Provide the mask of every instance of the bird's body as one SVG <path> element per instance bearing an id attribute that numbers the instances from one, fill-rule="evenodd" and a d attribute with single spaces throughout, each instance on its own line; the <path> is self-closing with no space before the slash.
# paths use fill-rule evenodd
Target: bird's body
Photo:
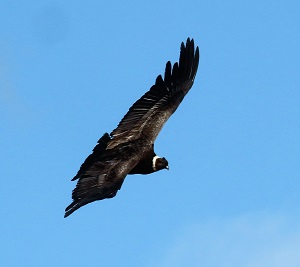
<path id="1" fill-rule="evenodd" d="M 154 151 L 154 141 L 165 123 L 175 111 L 193 84 L 197 70 L 199 59 L 199 48 L 194 49 L 194 41 L 187 38 L 186 47 L 182 42 L 179 62 L 172 66 L 169 61 L 166 65 L 164 80 L 160 74 L 156 80 L 155 84 L 137 101 L 132 106 L 116 128 L 110 134 L 106 133 L 99 139 L 98 143 L 82 165 L 73 180 L 79 179 L 75 188 L 72 193 L 73 202 L 66 209 L 65 218 L 79 208 L 94 201 L 114 197 L 120 188 L 127 174 L 147 174 L 164 169 L 168 169 L 168 163 L 166 159 L 158 157 Z"/>

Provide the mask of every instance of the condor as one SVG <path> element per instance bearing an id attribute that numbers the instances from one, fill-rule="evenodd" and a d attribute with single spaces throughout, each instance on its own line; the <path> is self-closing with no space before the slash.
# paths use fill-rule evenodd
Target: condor
<path id="1" fill-rule="evenodd" d="M 158 157 L 154 151 L 154 142 L 163 126 L 169 118 L 176 110 L 181 102 L 192 86 L 196 75 L 199 61 L 199 47 L 194 48 L 194 41 L 188 38 L 186 44 L 182 43 L 180 51 L 179 63 L 176 63 L 172 66 L 170 61 L 166 63 L 164 78 L 159 74 L 154 85 L 137 101 L 132 106 L 116 128 L 110 134 L 106 133 L 101 137 L 92 152 L 86 159 L 75 176 L 72 181 L 78 179 L 76 187 L 72 193 L 73 202 L 65 209 L 65 218 L 76 210 L 85 205 L 94 201 L 114 197 L 121 186 L 127 174 L 149 174 L 164 169 L 168 169 L 168 161 L 163 157 Z"/>

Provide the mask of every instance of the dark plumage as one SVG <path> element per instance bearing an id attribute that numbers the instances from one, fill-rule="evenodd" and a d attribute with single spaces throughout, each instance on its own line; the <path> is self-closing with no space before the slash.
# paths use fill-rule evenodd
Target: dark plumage
<path id="1" fill-rule="evenodd" d="M 154 151 L 154 141 L 165 123 L 175 111 L 192 86 L 197 71 L 199 60 L 199 51 L 198 47 L 194 48 L 194 41 L 188 38 L 186 44 L 182 43 L 180 53 L 179 63 L 176 62 L 172 67 L 170 61 L 166 64 L 164 80 L 160 74 L 156 80 L 155 84 L 137 101 L 132 106 L 116 128 L 110 134 L 106 133 L 100 138 L 92 153 L 87 158 L 81 166 L 78 172 L 72 181 L 79 179 L 75 188 L 72 193 L 73 202 L 65 209 L 65 218 L 79 208 L 94 201 L 114 197 L 120 188 L 127 174 L 147 174 L 164 169 L 168 169 L 168 162 L 165 158 L 161 158 L 156 155 Z"/>

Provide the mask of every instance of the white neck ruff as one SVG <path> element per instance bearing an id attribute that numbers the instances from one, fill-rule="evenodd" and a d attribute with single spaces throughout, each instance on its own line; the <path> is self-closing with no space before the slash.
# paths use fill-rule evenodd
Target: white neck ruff
<path id="1" fill-rule="evenodd" d="M 156 156 L 153 157 L 152 162 L 152 167 L 154 171 L 158 170 L 156 168 L 156 163 L 157 159 L 161 158 L 160 157 L 156 155 Z"/>

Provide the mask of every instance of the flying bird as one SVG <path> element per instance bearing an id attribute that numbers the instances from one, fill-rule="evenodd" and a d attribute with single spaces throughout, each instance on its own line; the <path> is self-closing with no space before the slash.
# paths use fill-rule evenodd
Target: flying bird
<path id="1" fill-rule="evenodd" d="M 179 62 L 172 65 L 170 61 L 166 63 L 164 78 L 160 75 L 156 78 L 155 84 L 138 100 L 134 103 L 115 129 L 110 134 L 106 133 L 100 138 L 92 152 L 86 159 L 75 176 L 71 181 L 78 180 L 76 187 L 72 192 L 72 196 L 73 202 L 66 208 L 64 217 L 68 216 L 81 207 L 94 201 L 114 197 L 120 189 L 127 174 L 149 174 L 164 169 L 169 169 L 168 162 L 164 157 L 158 157 L 154 151 L 154 143 L 159 133 L 163 126 L 169 118 L 176 110 L 181 102 L 192 86 L 196 75 L 199 61 L 199 47 L 194 48 L 194 40 L 188 38 L 185 44 L 181 43 Z"/>

